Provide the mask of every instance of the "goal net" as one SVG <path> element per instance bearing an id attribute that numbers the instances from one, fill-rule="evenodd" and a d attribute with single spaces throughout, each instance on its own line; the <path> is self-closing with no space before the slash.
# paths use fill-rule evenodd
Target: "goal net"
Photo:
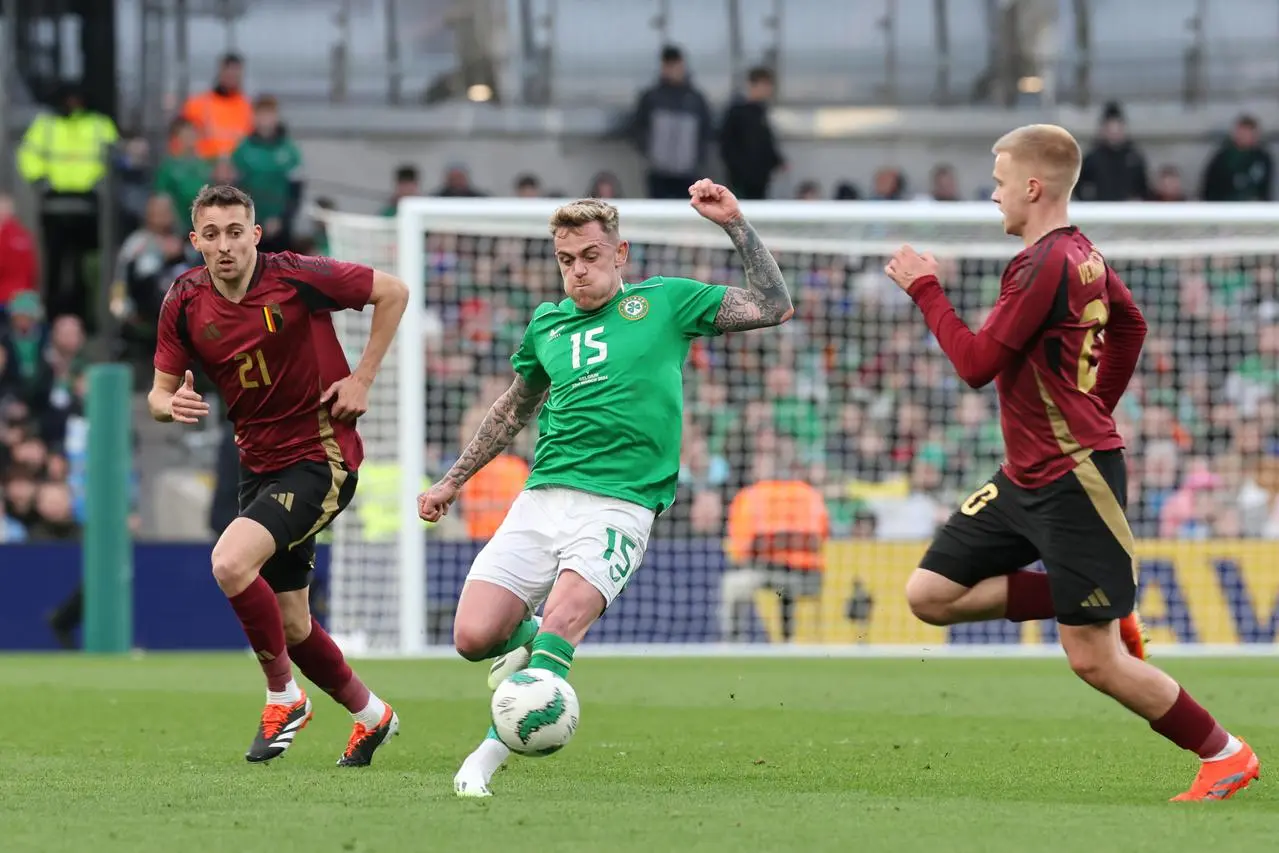
<path id="1" fill-rule="evenodd" d="M 891 654 L 931 649 L 980 654 L 1042 654 L 1057 649 L 1055 623 L 985 623 L 938 629 L 917 621 L 907 607 L 902 588 L 937 525 L 996 470 L 1003 452 L 993 387 L 974 392 L 959 381 L 910 301 L 881 273 L 887 256 L 904 241 L 940 257 L 944 284 L 962 317 L 976 328 L 998 292 L 1001 270 L 1021 245 L 1001 233 L 997 211 L 987 203 L 763 202 L 744 208 L 783 268 L 794 297 L 796 318 L 783 327 L 696 341 L 685 368 L 685 420 L 678 501 L 657 521 L 643 566 L 585 642 L 599 652 Z M 1272 649 L 1279 620 L 1279 285 L 1279 211 L 1269 205 L 1167 205 L 1078 205 L 1073 214 L 1130 285 L 1151 327 L 1141 363 L 1116 416 L 1129 448 L 1129 511 L 1141 568 L 1140 606 L 1156 643 L 1190 651 Z M 399 272 L 414 290 L 414 301 L 362 426 L 368 457 L 355 503 L 336 525 L 331 563 L 330 617 L 335 632 L 358 651 L 419 653 L 448 648 L 456 599 L 471 561 L 500 521 L 532 464 L 535 425 L 465 489 L 447 520 L 431 527 L 416 521 L 412 496 L 447 469 L 512 376 L 509 360 L 537 303 L 564 298 L 546 227 L 554 200 L 418 199 L 404 201 L 397 218 L 327 215 L 332 254 Z M 663 274 L 742 286 L 741 267 L 723 233 L 680 202 L 622 201 L 622 235 L 632 242 L 627 281 Z M 750 543 L 776 526 L 766 482 L 796 480 L 822 497 L 827 519 L 785 511 L 794 533 L 829 530 L 821 569 L 756 560 Z M 368 315 L 340 314 L 342 338 L 355 358 L 367 334 Z"/>

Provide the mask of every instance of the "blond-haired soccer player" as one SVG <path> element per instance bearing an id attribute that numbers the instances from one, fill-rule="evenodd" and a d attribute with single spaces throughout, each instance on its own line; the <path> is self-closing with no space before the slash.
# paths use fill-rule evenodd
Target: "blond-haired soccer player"
<path id="1" fill-rule="evenodd" d="M 490 688 L 529 665 L 568 675 L 576 646 L 633 575 L 643 558 L 655 516 L 671 504 L 676 492 L 682 424 L 682 370 L 691 342 L 697 337 L 779 325 L 794 313 L 778 264 L 741 213 L 736 197 L 725 187 L 703 179 L 690 187 L 691 204 L 699 214 L 724 228 L 743 261 L 745 289 L 658 276 L 635 284 L 622 280 L 630 245 L 620 236 L 618 210 L 604 201 L 586 198 L 558 208 L 549 220 L 566 299 L 539 305 L 512 360 L 516 379 L 495 404 L 451 470 L 418 500 L 421 517 L 432 522 L 444 515 L 467 479 L 501 452 L 541 408 L 534 464 L 525 487 L 495 535 L 476 558 L 460 598 L 454 624 L 455 647 L 464 658 L 475 661 L 497 657 L 489 678 Z M 454 779 L 458 796 L 489 797 L 489 780 L 510 753 L 492 731 L 465 761 Z M 531 615 L 545 601 L 540 625 Z"/>
<path id="2" fill-rule="evenodd" d="M 1176 800 L 1227 799 L 1259 776 L 1259 759 L 1248 745 L 1231 735 L 1173 679 L 1144 661 L 1144 645 L 1135 611 L 1137 584 L 1133 536 L 1124 515 L 1127 487 L 1123 443 L 1112 416 L 1136 365 L 1147 327 L 1126 286 L 1087 237 L 1071 224 L 1067 205 L 1080 171 L 1080 148 L 1069 132 L 1053 125 L 1029 125 L 1010 132 L 994 145 L 994 194 L 1008 234 L 1022 238 L 1025 247 L 1005 268 L 997 301 L 982 329 L 974 334 L 956 314 L 938 281 L 936 260 L 905 246 L 890 259 L 885 271 L 914 300 L 959 375 L 974 389 L 995 380 L 1007 456 L 1001 469 L 966 500 L 937 535 L 905 589 L 916 617 L 935 626 L 1002 618 L 1014 621 L 1056 618 L 1070 666 L 1084 681 L 1149 721 L 1154 731 L 1202 759 L 1197 778 Z M 1045 573 L 1018 570 L 1037 559 L 1044 561 Z"/>

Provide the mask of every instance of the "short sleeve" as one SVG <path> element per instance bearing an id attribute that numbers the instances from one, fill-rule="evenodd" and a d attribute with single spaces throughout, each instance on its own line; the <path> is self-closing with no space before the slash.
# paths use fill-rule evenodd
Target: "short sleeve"
<path id="1" fill-rule="evenodd" d="M 156 350 L 153 363 L 157 371 L 176 376 L 182 376 L 190 364 L 191 356 L 184 339 L 181 329 L 185 324 L 183 301 L 178 291 L 178 286 L 175 282 L 170 288 L 162 304 L 158 320 Z"/>
<path id="2" fill-rule="evenodd" d="M 1063 281 L 1065 259 L 1059 254 L 1049 250 L 1041 257 L 1020 257 L 1009 264 L 1003 275 L 1000 294 L 983 327 L 983 331 L 1005 346 L 1019 352 L 1023 351 L 1027 343 L 1038 334 L 1048 316 Z"/>
<path id="3" fill-rule="evenodd" d="M 530 322 L 517 349 L 512 355 L 510 359 L 514 371 L 526 381 L 532 388 L 545 388 L 550 386 L 550 379 L 536 352 L 534 340 L 533 327 L 537 317 L 535 313 L 534 321 Z"/>
<path id="4" fill-rule="evenodd" d="M 721 330 L 714 323 L 727 290 L 726 286 L 706 284 L 695 280 L 680 278 L 662 278 L 663 292 L 671 308 L 673 318 L 682 331 L 689 337 L 712 336 L 721 334 Z"/>
<path id="5" fill-rule="evenodd" d="M 309 293 L 308 304 L 315 314 L 344 309 L 361 310 L 368 303 L 372 293 L 373 281 L 373 269 L 366 265 L 345 262 L 326 257 L 298 255 L 289 251 L 277 256 L 278 276 L 301 290 L 306 298 Z"/>

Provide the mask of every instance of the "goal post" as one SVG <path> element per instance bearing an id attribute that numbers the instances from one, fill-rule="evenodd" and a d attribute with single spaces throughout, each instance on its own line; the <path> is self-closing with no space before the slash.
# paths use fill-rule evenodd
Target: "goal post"
<path id="1" fill-rule="evenodd" d="M 1054 624 L 997 622 L 943 629 L 919 624 L 906 607 L 902 588 L 936 524 L 992 474 L 1002 454 L 993 389 L 972 392 L 960 383 L 908 299 L 881 272 L 889 254 L 904 242 L 940 258 L 944 285 L 969 326 L 978 326 L 998 291 L 999 273 L 1022 245 L 1002 232 L 997 208 L 988 202 L 744 202 L 743 211 L 778 258 L 796 300 L 796 318 L 784 327 L 697 341 L 686 366 L 685 432 L 677 503 L 657 521 L 644 565 L 583 646 L 593 654 L 897 654 L 1030 655 L 1058 653 Z M 1129 444 L 1129 511 L 1142 568 L 1140 602 L 1158 648 L 1187 654 L 1266 653 L 1273 649 L 1279 602 L 1279 310 L 1279 209 L 1267 204 L 1075 204 L 1071 216 L 1127 280 L 1151 327 L 1142 364 L 1116 416 Z M 508 359 L 537 303 L 564 298 L 546 227 L 555 199 L 402 199 L 396 218 L 323 212 L 331 255 L 399 272 L 414 296 L 361 427 L 368 455 L 354 505 L 334 526 L 329 613 L 334 634 L 356 654 L 447 654 L 453 606 L 470 561 L 493 529 L 530 464 L 534 424 L 495 463 L 493 476 L 468 485 L 446 522 L 428 527 L 416 519 L 416 494 L 446 469 L 512 375 Z M 822 492 L 832 529 L 824 571 L 790 578 L 755 563 L 729 535 L 735 498 L 755 481 L 784 473 Z M 681 201 L 619 200 L 622 237 L 631 242 L 628 282 L 663 274 L 742 286 L 741 268 L 724 233 Z M 349 356 L 359 357 L 369 314 L 343 313 L 337 323 Z"/>

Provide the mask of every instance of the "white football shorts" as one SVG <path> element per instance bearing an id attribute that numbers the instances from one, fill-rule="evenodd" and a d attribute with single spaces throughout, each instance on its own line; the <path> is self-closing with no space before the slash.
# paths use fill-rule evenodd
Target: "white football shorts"
<path id="1" fill-rule="evenodd" d="M 475 558 L 466 580 L 481 580 L 508 589 L 522 599 L 533 613 L 548 596 L 560 572 L 568 570 L 578 573 L 603 595 L 607 607 L 615 600 L 643 560 L 655 516 L 654 510 L 627 501 L 560 487 L 541 487 L 520 492 L 495 534 Z"/>

